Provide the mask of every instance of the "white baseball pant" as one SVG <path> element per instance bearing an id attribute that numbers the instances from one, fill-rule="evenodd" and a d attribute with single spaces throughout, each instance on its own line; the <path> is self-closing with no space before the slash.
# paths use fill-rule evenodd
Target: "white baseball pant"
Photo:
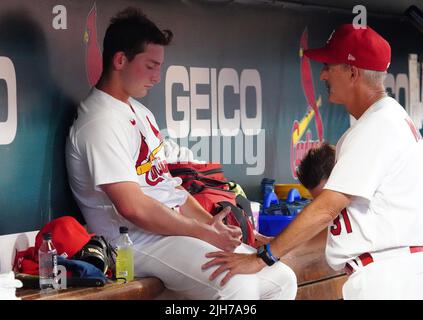
<path id="1" fill-rule="evenodd" d="M 297 291 L 297 280 L 294 272 L 283 263 L 279 262 L 270 267 L 266 267 L 256 274 L 243 275 L 235 275 L 224 287 L 219 284 L 225 273 L 220 275 L 211 282 L 208 278 L 217 267 L 212 267 L 203 271 L 200 266 L 210 260 L 204 256 L 207 252 L 220 251 L 214 246 L 196 238 L 180 236 L 168 236 L 154 243 L 145 245 L 135 245 L 134 256 L 136 277 L 155 276 L 162 280 L 166 287 L 186 299 L 194 299 L 211 300 L 217 299 L 230 300 L 287 299 L 294 299 Z M 243 244 L 236 248 L 235 253 L 256 253 L 255 249 L 247 245 Z"/>

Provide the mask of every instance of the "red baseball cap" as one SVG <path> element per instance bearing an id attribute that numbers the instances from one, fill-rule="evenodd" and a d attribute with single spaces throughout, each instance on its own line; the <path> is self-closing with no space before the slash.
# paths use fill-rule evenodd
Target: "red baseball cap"
<path id="1" fill-rule="evenodd" d="M 43 241 L 43 234 L 47 233 L 51 233 L 52 237 L 52 241 L 57 251 L 57 255 L 62 255 L 67 258 L 71 258 L 86 245 L 94 234 L 89 234 L 81 224 L 76 219 L 71 216 L 62 216 L 47 223 L 38 233 L 35 240 L 35 252 L 37 252 Z"/>
<path id="2" fill-rule="evenodd" d="M 370 27 L 360 28 L 351 24 L 344 24 L 333 31 L 326 43 L 324 47 L 316 49 L 309 49 L 304 51 L 305 56 L 309 57 L 310 59 L 325 63 L 334 64 L 342 63 L 355 66 L 362 69 L 378 71 L 386 71 L 390 65 L 391 55 L 391 49 L 389 43 L 380 35 Z"/>

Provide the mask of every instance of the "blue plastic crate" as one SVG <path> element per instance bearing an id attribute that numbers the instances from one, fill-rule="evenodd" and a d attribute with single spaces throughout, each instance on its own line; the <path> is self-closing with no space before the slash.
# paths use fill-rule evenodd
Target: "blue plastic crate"
<path id="1" fill-rule="evenodd" d="M 264 200 L 261 209 L 259 217 L 259 232 L 264 235 L 269 236 L 276 236 L 281 232 L 294 220 L 297 215 L 311 200 L 302 198 L 301 198 L 297 189 L 291 189 L 288 195 L 287 199 L 278 199 L 276 195 L 273 192 L 268 194 Z"/>
<path id="2" fill-rule="evenodd" d="M 290 222 L 294 220 L 296 216 L 272 215 L 264 214 L 260 214 L 259 217 L 259 232 L 264 235 L 269 236 L 276 236 L 286 228 Z"/>

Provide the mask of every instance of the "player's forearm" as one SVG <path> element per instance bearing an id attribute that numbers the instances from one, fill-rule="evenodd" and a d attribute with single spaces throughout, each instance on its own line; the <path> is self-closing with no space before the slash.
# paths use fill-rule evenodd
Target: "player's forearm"
<path id="1" fill-rule="evenodd" d="M 136 225 L 150 232 L 165 235 L 175 235 L 196 237 L 203 240 L 212 235 L 209 233 L 213 233 L 213 228 L 206 224 L 193 219 L 187 218 L 164 205 L 160 202 L 146 195 L 142 192 L 137 184 L 130 182 L 121 182 L 102 186 L 103 189 L 113 203 L 119 214 Z"/>
<path id="2" fill-rule="evenodd" d="M 201 222 L 207 223 L 207 224 L 211 223 L 212 219 L 212 215 L 205 210 L 198 202 L 194 197 L 189 194 L 186 201 L 181 207 L 181 214 L 185 216 L 186 217 L 195 219 Z"/>
<path id="3" fill-rule="evenodd" d="M 151 232 L 164 235 L 168 235 L 189 236 L 201 239 L 207 239 L 207 234 L 211 232 L 211 228 L 206 223 L 186 217 L 174 211 L 156 200 L 144 195 L 144 198 L 139 200 L 139 206 L 137 206 L 136 210 L 126 215 L 125 218 L 144 229 Z"/>
<path id="4" fill-rule="evenodd" d="M 322 194 L 305 207 L 295 220 L 278 236 L 270 242 L 270 247 L 273 254 L 278 257 L 282 257 L 297 246 L 311 239 L 324 229 L 338 216 L 342 209 L 348 206 L 350 200 L 346 195 L 328 190 L 324 190 Z"/>

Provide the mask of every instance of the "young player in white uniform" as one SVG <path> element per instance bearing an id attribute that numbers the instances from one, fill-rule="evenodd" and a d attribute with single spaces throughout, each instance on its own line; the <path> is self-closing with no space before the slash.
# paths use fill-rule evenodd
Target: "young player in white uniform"
<path id="1" fill-rule="evenodd" d="M 103 48 L 103 74 L 97 85 L 80 105 L 77 118 L 71 128 L 66 148 L 70 185 L 90 230 L 106 237 L 113 245 L 117 239 L 120 225 L 127 226 L 135 249 L 135 276 L 155 276 L 161 279 L 166 287 L 190 299 L 293 299 L 296 294 L 296 277 L 292 270 L 281 263 L 253 275 L 246 275 L 235 278 L 224 288 L 215 280 L 209 281 L 210 272 L 201 270 L 200 266 L 206 261 L 205 252 L 218 249 L 240 252 L 255 252 L 254 248 L 240 243 L 240 228 L 225 226 L 222 221 L 228 209 L 213 217 L 205 211 L 181 186 L 181 178 L 172 178 L 168 171 L 161 137 L 153 114 L 131 96 L 144 97 L 150 88 L 160 80 L 160 70 L 164 57 L 164 46 L 171 41 L 171 31 L 162 32 L 140 12 L 134 9 L 128 9 L 115 17 L 106 32 Z"/>
<path id="2" fill-rule="evenodd" d="M 324 48 L 305 51 L 305 55 L 312 59 L 326 63 L 319 78 L 327 83 L 330 102 L 345 105 L 348 112 L 358 120 L 341 138 L 336 146 L 336 164 L 323 190 L 280 235 L 271 241 L 267 249 L 268 255 L 277 259 L 299 244 L 310 239 L 329 225 L 329 231 L 326 253 L 329 264 L 335 269 L 345 269 L 351 275 L 343 288 L 344 299 L 423 299 L 423 212 L 419 200 L 423 191 L 423 142 L 419 133 L 403 108 L 393 99 L 387 96 L 383 84 L 384 77 L 390 62 L 390 45 L 371 28 L 357 29 L 352 25 L 343 25 L 333 33 Z M 208 255 L 213 258 L 205 267 L 222 264 L 222 269 L 212 275 L 216 276 L 227 270 L 231 271 L 223 281 L 230 279 L 232 274 L 254 272 L 259 269 L 256 256 L 217 252 Z"/>

